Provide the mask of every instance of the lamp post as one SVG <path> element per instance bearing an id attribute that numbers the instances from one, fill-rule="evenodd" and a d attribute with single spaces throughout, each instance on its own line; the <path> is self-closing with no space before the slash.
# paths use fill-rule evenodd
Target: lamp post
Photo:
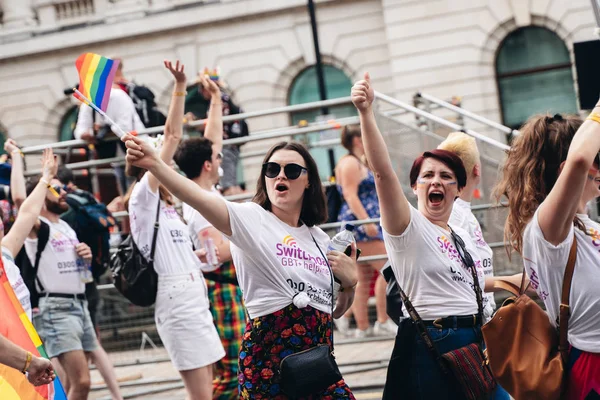
<path id="1" fill-rule="evenodd" d="M 319 42 L 316 18 L 315 7 L 313 0 L 309 0 L 307 5 L 309 13 L 315 53 L 315 68 L 317 79 L 320 100 L 327 100 L 327 92 L 320 49 Z M 334 174 L 335 164 L 335 157 L 333 149 L 328 149 L 328 156 L 331 173 L 332 176 Z M 321 114 L 326 115 L 330 113 L 328 107 L 321 107 Z"/>

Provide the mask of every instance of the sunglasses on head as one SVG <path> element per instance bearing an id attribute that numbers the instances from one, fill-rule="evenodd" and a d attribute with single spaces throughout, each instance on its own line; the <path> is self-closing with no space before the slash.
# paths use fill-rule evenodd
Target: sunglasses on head
<path id="1" fill-rule="evenodd" d="M 283 168 L 285 175 L 288 179 L 293 180 L 297 179 L 302 173 L 307 172 L 306 168 L 294 163 L 288 163 Z M 268 162 L 263 164 L 262 168 L 262 172 L 266 177 L 271 178 L 276 178 L 280 173 L 282 167 L 280 164 L 273 162 Z"/>

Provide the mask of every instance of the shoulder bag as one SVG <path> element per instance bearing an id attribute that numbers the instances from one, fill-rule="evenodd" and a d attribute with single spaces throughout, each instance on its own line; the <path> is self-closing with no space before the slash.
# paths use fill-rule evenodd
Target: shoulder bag
<path id="1" fill-rule="evenodd" d="M 148 307 L 155 304 L 158 286 L 158 276 L 153 266 L 159 224 L 160 206 L 160 195 L 159 197 L 154 227 L 150 256 L 148 260 L 144 257 L 136 245 L 131 234 L 120 244 L 115 254 L 111 257 L 110 264 L 115 288 L 134 305 Z"/>
<path id="2" fill-rule="evenodd" d="M 525 271 L 519 288 L 507 282 L 497 281 L 498 286 L 517 295 L 507 299 L 498 310 L 493 317 L 482 329 L 487 347 L 487 355 L 490 366 L 497 380 L 508 393 L 517 400 L 525 399 L 530 400 L 557 400 L 561 398 L 566 384 L 565 374 L 569 348 L 568 339 L 568 323 L 570 314 L 569 299 L 570 291 L 577 255 L 577 239 L 574 237 L 564 275 L 558 324 L 558 332 L 551 324 L 547 314 L 539 305 L 524 293 Z"/>

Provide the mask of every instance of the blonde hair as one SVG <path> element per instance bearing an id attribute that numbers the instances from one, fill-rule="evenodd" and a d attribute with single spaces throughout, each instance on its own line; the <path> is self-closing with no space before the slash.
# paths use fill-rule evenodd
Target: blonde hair
<path id="1" fill-rule="evenodd" d="M 458 131 L 450 133 L 446 139 L 438 146 L 438 149 L 450 151 L 458 156 L 463 163 L 468 177 L 473 174 L 473 170 L 476 165 L 480 165 L 480 153 L 475 139 L 463 132 Z"/>

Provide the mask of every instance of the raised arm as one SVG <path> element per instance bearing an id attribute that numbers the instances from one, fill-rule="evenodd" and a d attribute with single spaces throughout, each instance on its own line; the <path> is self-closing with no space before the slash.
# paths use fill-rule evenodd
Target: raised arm
<path id="1" fill-rule="evenodd" d="M 21 249 L 25 240 L 35 225 L 43 206 L 48 189 L 49 182 L 55 177 L 58 166 L 58 163 L 53 154 L 52 149 L 45 149 L 42 156 L 42 176 L 38 183 L 30 195 L 25 200 L 19 210 L 16 220 L 8 233 L 2 240 L 2 246 L 8 248 L 14 257 Z"/>
<path id="2" fill-rule="evenodd" d="M 172 97 L 165 125 L 163 142 L 160 152 L 160 156 L 161 160 L 170 165 L 172 161 L 173 157 L 182 138 L 186 88 L 186 84 L 187 80 L 184 71 L 184 65 L 179 63 L 178 60 L 174 66 L 171 61 L 164 61 L 165 68 L 169 70 L 175 79 Z M 148 180 L 149 185 L 152 192 L 158 191 L 159 182 L 153 174 L 150 174 Z"/>
<path id="3" fill-rule="evenodd" d="M 225 200 L 203 189 L 178 173 L 167 165 L 164 161 L 160 159 L 150 144 L 146 142 L 143 139 L 127 134 L 122 139 L 127 145 L 127 153 L 126 160 L 134 165 L 148 170 L 163 185 L 180 200 L 186 203 L 195 209 L 202 215 L 217 229 L 225 235 L 231 235 L 232 232 L 229 214 Z"/>
<path id="4" fill-rule="evenodd" d="M 16 142 L 12 139 L 8 139 L 5 143 L 4 148 L 7 153 L 11 155 L 12 161 L 10 183 L 10 191 L 13 202 L 19 209 L 26 198 L 26 188 L 24 174 L 24 167 L 23 156 L 18 147 Z"/>
<path id="5" fill-rule="evenodd" d="M 600 123 L 588 119 L 580 127 L 572 140 L 566 160 L 556 183 L 546 198 L 539 207 L 538 221 L 545 238 L 550 243 L 557 245 L 565 240 L 572 225 L 586 181 L 593 166 L 594 159 L 600 150 Z M 600 113 L 600 102 L 594 107 L 594 111 Z"/>
<path id="6" fill-rule="evenodd" d="M 392 235 L 399 235 L 403 233 L 410 221 L 410 210 L 409 203 L 404 194 L 400 183 L 393 168 L 385 142 L 377 126 L 372 106 L 374 99 L 374 91 L 370 83 L 369 73 L 365 73 L 365 79 L 355 83 L 351 91 L 352 100 L 359 113 L 362 137 L 366 157 L 375 177 L 376 188 L 379 200 L 382 227 Z"/>
<path id="7" fill-rule="evenodd" d="M 222 101 L 221 92 L 219 86 L 206 75 L 200 75 L 200 81 L 203 87 L 208 89 L 211 95 L 211 101 L 204 131 L 204 137 L 210 140 L 213 144 L 213 151 L 217 152 L 217 153 L 222 151 L 223 143 L 223 132 L 222 109 Z"/>

